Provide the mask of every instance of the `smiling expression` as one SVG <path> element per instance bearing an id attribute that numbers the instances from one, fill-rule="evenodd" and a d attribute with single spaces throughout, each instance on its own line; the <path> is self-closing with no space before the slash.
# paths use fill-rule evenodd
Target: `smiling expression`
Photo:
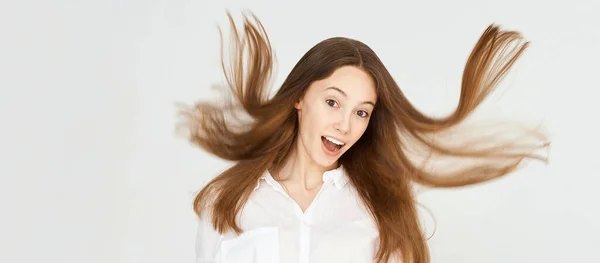
<path id="1" fill-rule="evenodd" d="M 369 74 L 355 66 L 344 66 L 335 70 L 331 76 L 322 80 L 314 81 L 308 88 L 303 97 L 295 106 L 298 112 L 299 122 L 299 145 L 315 164 L 325 167 L 335 166 L 339 157 L 351 147 L 363 134 L 367 127 L 377 99 L 375 84 Z"/>

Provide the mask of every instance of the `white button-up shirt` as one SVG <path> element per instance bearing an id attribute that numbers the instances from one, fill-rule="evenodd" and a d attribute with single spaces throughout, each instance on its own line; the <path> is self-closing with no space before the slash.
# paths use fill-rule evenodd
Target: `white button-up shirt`
<path id="1" fill-rule="evenodd" d="M 373 263 L 378 247 L 379 235 L 375 223 L 341 167 L 323 174 L 323 185 L 311 204 L 303 214 L 299 205 L 285 192 L 280 184 L 268 173 L 263 176 L 239 215 L 239 223 L 244 232 L 239 236 L 232 233 L 221 235 L 214 230 L 209 220 L 200 220 L 196 242 L 196 263 L 333 263 L 337 262 L 350 263 Z"/>

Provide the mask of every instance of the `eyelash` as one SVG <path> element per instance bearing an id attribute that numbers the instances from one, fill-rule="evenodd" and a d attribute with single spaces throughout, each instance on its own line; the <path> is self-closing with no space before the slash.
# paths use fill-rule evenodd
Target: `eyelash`
<path id="1" fill-rule="evenodd" d="M 338 103 L 336 101 L 331 99 L 327 99 L 326 102 L 330 107 L 334 107 L 336 106 L 332 106 L 330 102 L 333 102 L 334 105 Z M 359 114 L 359 117 L 364 118 L 365 118 L 369 117 L 369 113 L 363 110 L 358 111 L 360 112 L 364 112 L 364 116 L 360 116 Z"/>

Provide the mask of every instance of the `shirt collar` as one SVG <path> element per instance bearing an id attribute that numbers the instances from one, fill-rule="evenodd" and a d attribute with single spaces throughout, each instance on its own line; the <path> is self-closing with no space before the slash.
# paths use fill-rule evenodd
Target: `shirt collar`
<path id="1" fill-rule="evenodd" d="M 324 183 L 333 183 L 338 190 L 340 190 L 347 184 L 349 180 L 342 166 L 339 166 L 341 167 L 332 170 L 326 171 L 323 175 L 323 179 Z"/>
<path id="2" fill-rule="evenodd" d="M 324 184 L 332 183 L 336 188 L 336 189 L 341 190 L 349 181 L 346 173 L 342 166 L 325 172 L 324 172 L 323 176 L 323 180 Z M 271 174 L 267 171 L 257 182 L 257 184 L 254 190 L 258 189 L 260 186 L 261 180 L 265 180 L 268 183 L 273 186 L 278 184 Z"/>

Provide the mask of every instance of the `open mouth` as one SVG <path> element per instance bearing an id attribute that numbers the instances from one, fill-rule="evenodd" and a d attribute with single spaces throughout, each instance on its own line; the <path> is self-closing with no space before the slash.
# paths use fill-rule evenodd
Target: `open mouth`
<path id="1" fill-rule="evenodd" d="M 323 145 L 324 145 L 325 149 L 333 153 L 335 153 L 339 151 L 339 150 L 346 144 L 342 142 L 330 137 L 324 136 L 321 137 L 322 141 Z"/>

